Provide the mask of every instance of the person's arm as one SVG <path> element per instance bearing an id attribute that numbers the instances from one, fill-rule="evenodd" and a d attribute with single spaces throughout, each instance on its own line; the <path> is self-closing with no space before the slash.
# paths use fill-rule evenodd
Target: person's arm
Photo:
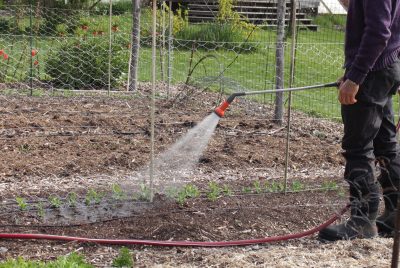
<path id="1" fill-rule="evenodd" d="M 347 78 L 354 82 L 355 84 L 360 85 L 374 65 L 376 61 L 386 47 L 391 34 L 390 28 L 392 17 L 391 19 L 392 0 L 362 0 L 362 3 L 364 15 L 364 21 L 365 25 L 360 46 L 354 61 L 347 74 Z"/>

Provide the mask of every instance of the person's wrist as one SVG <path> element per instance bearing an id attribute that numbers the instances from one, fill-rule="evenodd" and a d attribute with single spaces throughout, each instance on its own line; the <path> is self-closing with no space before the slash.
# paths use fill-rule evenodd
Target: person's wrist
<path id="1" fill-rule="evenodd" d="M 355 82 L 349 79 L 347 79 L 348 83 L 350 83 L 350 85 L 357 86 L 359 85 Z"/>

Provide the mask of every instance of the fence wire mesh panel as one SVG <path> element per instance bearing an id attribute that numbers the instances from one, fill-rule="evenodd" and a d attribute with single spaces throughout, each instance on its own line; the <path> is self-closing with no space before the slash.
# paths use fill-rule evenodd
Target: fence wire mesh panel
<path id="1" fill-rule="evenodd" d="M 112 9 L 107 1 L 90 6 L 66 4 L 61 7 L 34 1 L 29 5 L 5 5 L 1 6 L 0 31 L 0 47 L 2 55 L 0 77 L 1 83 L 11 83 L 10 87 L 26 88 L 37 87 L 57 89 L 101 89 L 124 90 L 128 89 L 132 43 L 132 2 L 120 1 L 112 3 Z M 208 1 L 204 0 L 182 1 L 160 2 L 157 18 L 157 80 L 175 84 L 191 84 L 203 89 L 228 93 L 238 91 L 274 89 L 276 80 L 277 24 L 277 1 L 242 0 L 238 1 Z M 291 86 L 301 86 L 335 81 L 342 74 L 345 11 L 337 1 L 296 1 L 296 22 L 295 59 L 291 58 L 292 37 L 290 16 L 294 13 L 290 1 L 286 3 L 283 47 L 284 51 L 284 85 L 289 87 L 290 65 L 294 61 L 294 76 Z M 339 116 L 335 90 L 330 89 L 294 94 L 293 107 L 325 117 L 335 117 Z M 141 13 L 138 82 L 151 81 L 151 9 L 146 3 L 142 3 Z M 274 96 L 270 94 L 257 99 L 273 103 Z"/>

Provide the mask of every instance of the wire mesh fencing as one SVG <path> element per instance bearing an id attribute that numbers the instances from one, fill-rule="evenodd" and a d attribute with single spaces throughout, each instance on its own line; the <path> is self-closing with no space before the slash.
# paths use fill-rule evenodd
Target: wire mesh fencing
<path id="1" fill-rule="evenodd" d="M 227 93 L 246 90 L 262 90 L 275 88 L 277 79 L 277 51 L 283 50 L 284 75 L 278 79 L 283 81 L 285 87 L 315 84 L 335 81 L 341 75 L 343 35 L 345 19 L 343 8 L 335 1 L 296 1 L 294 9 L 291 2 L 286 2 L 284 36 L 281 44 L 277 44 L 278 1 L 216 1 L 197 0 L 185 1 L 160 2 L 157 17 L 157 80 L 172 84 L 190 84 L 204 89 Z M 90 9 L 46 7 L 41 1 L 28 5 L 5 5 L 1 7 L 0 30 L 0 82 L 8 88 L 23 88 L 78 89 L 127 90 L 132 82 L 130 65 L 132 48 L 132 7 L 130 2 L 103 3 Z M 335 93 L 332 89 L 294 94 L 294 107 L 325 117 L 339 116 Z M 139 82 L 151 81 L 151 9 L 145 5 L 141 8 L 139 63 L 137 69 Z M 265 96 L 258 100 L 273 102 L 275 95 Z M 291 65 L 294 65 L 291 79 Z M 289 20 L 294 15 L 297 20 Z M 294 45 L 294 55 L 290 54 Z M 296 31 L 292 34 L 294 26 Z"/>

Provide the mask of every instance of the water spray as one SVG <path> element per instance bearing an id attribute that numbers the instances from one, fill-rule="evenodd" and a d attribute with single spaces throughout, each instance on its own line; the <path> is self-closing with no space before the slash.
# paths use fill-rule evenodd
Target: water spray
<path id="1" fill-rule="evenodd" d="M 311 89 L 315 89 L 333 87 L 338 87 L 340 83 L 336 82 L 331 83 L 307 86 L 291 88 L 282 89 L 268 90 L 255 91 L 241 92 L 237 92 L 232 94 L 217 107 L 214 111 L 215 114 L 222 118 L 224 115 L 225 111 L 234 100 L 236 97 L 254 95 L 273 93 L 284 92 L 290 92 L 306 90 Z"/>

